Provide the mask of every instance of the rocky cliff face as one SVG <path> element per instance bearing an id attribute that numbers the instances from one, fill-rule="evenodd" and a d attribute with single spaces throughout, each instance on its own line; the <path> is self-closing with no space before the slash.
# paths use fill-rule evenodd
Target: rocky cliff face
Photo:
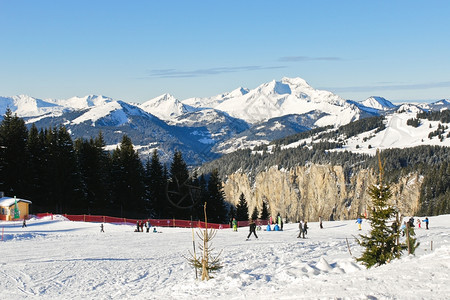
<path id="1" fill-rule="evenodd" d="M 356 171 L 352 174 L 345 176 L 343 168 L 339 166 L 311 164 L 307 166 L 299 166 L 289 170 L 279 169 L 275 166 L 260 173 L 252 180 L 246 174 L 236 173 L 229 175 L 224 184 L 224 190 L 227 201 L 237 205 L 241 193 L 245 194 L 250 213 L 256 205 L 261 212 L 263 200 L 268 204 L 270 215 L 275 216 L 279 213 L 284 217 L 293 222 L 303 219 L 310 221 L 317 221 L 320 215 L 325 220 L 338 220 L 355 219 L 358 214 L 370 213 L 371 200 L 367 189 L 376 182 L 377 171 L 363 169 Z M 398 206 L 402 215 L 413 215 L 419 208 L 419 201 L 420 189 L 423 179 L 417 174 L 412 173 L 391 184 L 392 197 L 391 203 Z"/>

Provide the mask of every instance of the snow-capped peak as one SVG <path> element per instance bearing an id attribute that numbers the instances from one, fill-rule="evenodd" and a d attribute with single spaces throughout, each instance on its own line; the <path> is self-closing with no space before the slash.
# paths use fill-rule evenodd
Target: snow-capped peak
<path id="1" fill-rule="evenodd" d="M 290 85 L 292 88 L 293 86 L 297 87 L 301 87 L 305 88 L 306 87 L 311 88 L 311 86 L 303 79 L 299 77 L 294 78 L 284 77 L 283 77 L 281 82 Z"/>
<path id="2" fill-rule="evenodd" d="M 86 95 L 88 96 L 80 97 L 74 97 L 64 100 L 60 100 L 59 103 L 63 104 L 63 105 L 72 109 L 85 109 L 91 107 L 102 105 L 115 101 L 112 98 L 101 95 Z"/>
<path id="3" fill-rule="evenodd" d="M 291 90 L 290 85 L 279 81 L 273 80 L 271 82 L 263 84 L 256 88 L 256 93 L 261 93 L 266 95 L 270 95 L 279 94 L 277 95 L 291 94 Z"/>
<path id="4" fill-rule="evenodd" d="M 374 108 L 380 110 L 388 110 L 396 107 L 396 105 L 395 105 L 386 99 L 382 97 L 376 96 L 372 96 L 361 102 L 360 103 L 365 106 L 370 108 Z"/>
<path id="5" fill-rule="evenodd" d="M 439 105 L 446 106 L 450 105 L 450 102 L 446 99 L 442 99 L 438 101 L 437 101 L 431 104 L 437 105 L 435 106 Z"/>
<path id="6" fill-rule="evenodd" d="M 242 96 L 248 93 L 249 91 L 249 89 L 241 87 L 239 87 L 228 94 L 229 97 L 235 97 Z"/>
<path id="7" fill-rule="evenodd" d="M 37 116 L 51 112 L 58 111 L 62 111 L 64 108 L 54 103 L 53 103 L 25 95 L 18 95 L 10 97 L 0 97 L 0 114 L 4 114 L 8 108 L 20 117 L 28 117 Z"/>
<path id="8" fill-rule="evenodd" d="M 155 98 L 149 100 L 138 106 L 141 108 L 141 109 L 156 116 L 161 119 L 166 120 L 170 120 L 185 113 L 193 110 L 192 108 L 182 103 L 176 98 L 170 94 L 166 94 L 168 93 L 162 95 Z"/>

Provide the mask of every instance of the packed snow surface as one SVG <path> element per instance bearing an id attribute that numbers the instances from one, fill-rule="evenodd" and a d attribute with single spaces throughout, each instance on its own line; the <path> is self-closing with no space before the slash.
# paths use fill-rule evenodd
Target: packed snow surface
<path id="1" fill-rule="evenodd" d="M 100 233 L 100 224 L 45 219 L 29 221 L 26 228 L 22 228 L 22 222 L 0 222 L 4 232 L 0 244 L 2 263 L 0 270 L 0 299 L 228 299 L 448 299 L 450 292 L 450 215 L 430 217 L 430 230 L 416 228 L 418 240 L 421 244 L 414 257 L 406 255 L 386 265 L 367 269 L 353 259 L 347 246 L 347 239 L 353 256 L 360 256 L 362 249 L 356 243 L 354 237 L 360 233 L 354 220 L 344 221 L 324 222 L 324 229 L 319 229 L 318 223 L 310 222 L 307 239 L 297 238 L 298 223 L 284 224 L 284 231 L 278 232 L 257 231 L 259 238 L 252 237 L 247 242 L 248 227 L 239 228 L 238 233 L 228 229 L 219 230 L 212 242 L 215 254 L 222 252 L 220 257 L 223 267 L 210 281 L 195 280 L 195 272 L 186 259 L 193 250 L 193 234 L 191 229 L 173 228 L 158 228 L 158 233 L 148 233 L 134 232 L 134 226 L 122 224 L 104 224 L 105 232 Z M 370 229 L 368 221 L 363 221 L 363 234 Z"/>

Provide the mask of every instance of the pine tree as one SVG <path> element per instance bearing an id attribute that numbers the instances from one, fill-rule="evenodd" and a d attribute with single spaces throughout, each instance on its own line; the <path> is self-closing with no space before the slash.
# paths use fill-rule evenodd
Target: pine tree
<path id="1" fill-rule="evenodd" d="M 107 153 L 104 149 L 105 144 L 101 132 L 96 139 L 89 138 L 89 140 L 79 139 L 76 140 L 74 145 L 78 163 L 80 175 L 82 180 L 82 188 L 84 197 L 84 201 L 80 201 L 78 205 L 80 209 L 80 213 L 99 214 L 108 212 L 108 208 L 109 192 L 108 194 L 109 171 L 110 161 Z"/>
<path id="2" fill-rule="evenodd" d="M 13 115 L 10 109 L 8 108 L 0 125 L 0 189 L 11 196 L 15 195 L 20 196 L 22 193 L 22 189 L 27 185 L 26 181 L 28 168 L 26 167 L 27 159 L 27 146 L 28 131 L 23 120 L 16 115 Z"/>
<path id="3" fill-rule="evenodd" d="M 234 205 L 230 205 L 229 215 L 229 219 L 230 221 L 234 218 L 236 218 L 236 207 Z"/>
<path id="4" fill-rule="evenodd" d="M 255 206 L 251 216 L 252 221 L 253 220 L 257 220 L 258 218 L 259 213 L 257 207 Z"/>
<path id="5" fill-rule="evenodd" d="M 59 213 L 71 213 L 79 205 L 78 201 L 82 197 L 81 192 L 81 185 L 80 176 L 75 153 L 73 142 L 69 133 L 63 125 L 58 128 L 53 128 L 53 136 L 56 143 L 52 146 L 53 170 L 53 194 L 55 198 L 53 202 L 55 206 L 55 211 Z"/>
<path id="6" fill-rule="evenodd" d="M 248 210 L 248 206 L 247 202 L 243 193 L 241 193 L 238 204 L 237 203 L 236 210 L 236 220 L 239 221 L 248 221 L 249 219 Z"/>
<path id="7" fill-rule="evenodd" d="M 388 202 L 392 195 L 390 188 L 384 181 L 384 167 L 381 162 L 380 154 L 377 150 L 379 166 L 379 177 L 376 185 L 372 185 L 369 189 L 369 194 L 372 201 L 372 213 L 369 218 L 371 225 L 371 230 L 369 235 L 360 235 L 360 239 L 356 239 L 358 243 L 365 248 L 361 257 L 356 260 L 362 262 L 368 268 L 381 265 L 390 262 L 392 259 L 400 257 L 401 253 L 405 248 L 404 244 L 397 243 L 399 232 L 386 223 L 395 216 L 396 211 Z"/>
<path id="8" fill-rule="evenodd" d="M 24 198 L 27 199 L 31 199 L 33 202 L 33 208 L 38 210 L 43 208 L 41 207 L 45 201 L 44 199 L 46 194 L 44 182 L 45 182 L 44 174 L 44 170 L 46 167 L 45 163 L 44 144 L 45 139 L 43 137 L 39 132 L 36 126 L 33 124 L 29 131 L 27 143 L 27 149 L 28 157 L 27 166 L 28 170 L 27 175 L 27 186 Z"/>
<path id="9" fill-rule="evenodd" d="M 159 158 L 158 151 L 155 149 L 153 152 L 151 159 L 147 164 L 146 169 L 146 187 L 149 201 L 152 212 L 153 217 L 161 218 L 165 217 L 165 211 L 167 210 L 168 204 L 165 192 L 166 190 L 167 179 L 164 173 L 164 169 L 161 163 Z"/>
<path id="10" fill-rule="evenodd" d="M 194 220 L 200 220 L 204 221 L 204 214 L 203 212 L 204 208 L 204 204 L 208 201 L 209 197 L 209 194 L 207 188 L 207 182 L 204 175 L 202 174 L 198 179 L 198 183 L 192 184 L 197 187 L 198 187 L 198 191 L 195 195 L 196 198 L 194 199 L 196 204 L 195 205 L 192 212 Z"/>
<path id="11" fill-rule="evenodd" d="M 218 170 L 214 169 L 209 179 L 207 188 L 208 192 L 208 207 L 207 205 L 209 220 L 213 223 L 225 223 L 227 218 L 227 213 L 228 215 L 227 209 L 225 205 L 224 194 L 222 184 L 219 177 Z"/>
<path id="12" fill-rule="evenodd" d="M 168 208 L 168 217 L 182 219 L 190 219 L 190 209 L 193 204 L 193 200 L 190 195 L 190 191 L 191 181 L 189 177 L 189 173 L 185 162 L 182 156 L 181 151 L 175 151 L 173 159 L 170 168 L 170 181 L 168 185 L 168 196 L 171 202 Z"/>
<path id="13" fill-rule="evenodd" d="M 128 136 L 124 135 L 120 146 L 113 151 L 112 157 L 111 186 L 113 203 L 115 204 L 116 209 L 120 209 L 120 215 L 124 216 L 125 213 L 129 216 L 144 217 L 149 215 L 145 210 L 144 195 L 145 197 L 144 174 L 144 169 L 137 153 L 134 149 L 131 140 Z"/>
<path id="14" fill-rule="evenodd" d="M 268 220 L 269 218 L 269 214 L 266 202 L 264 201 L 263 200 L 261 215 L 261 219 L 264 220 Z"/>
<path id="15" fill-rule="evenodd" d="M 420 243 L 417 242 L 417 238 L 415 238 L 415 235 L 414 226 L 411 226 L 410 222 L 407 222 L 406 231 L 406 247 L 408 251 L 408 254 L 413 254 L 416 252 L 415 251 L 420 244 Z"/>

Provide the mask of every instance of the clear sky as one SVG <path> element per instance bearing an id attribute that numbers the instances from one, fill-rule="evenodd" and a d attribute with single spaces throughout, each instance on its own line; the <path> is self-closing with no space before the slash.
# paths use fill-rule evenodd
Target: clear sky
<path id="1" fill-rule="evenodd" d="M 143 102 L 167 92 L 180 99 L 212 96 L 241 87 L 254 88 L 263 83 L 285 77 L 303 77 L 312 87 L 331 91 L 347 99 L 362 100 L 374 95 L 393 100 L 436 100 L 450 97 L 450 1 L 399 1 L 331 0 L 255 1 L 247 0 L 181 1 L 47 0 L 0 0 L 0 97 L 24 94 L 43 99 L 48 98 L 60 99 L 91 94 L 100 94 L 129 102 Z"/>

